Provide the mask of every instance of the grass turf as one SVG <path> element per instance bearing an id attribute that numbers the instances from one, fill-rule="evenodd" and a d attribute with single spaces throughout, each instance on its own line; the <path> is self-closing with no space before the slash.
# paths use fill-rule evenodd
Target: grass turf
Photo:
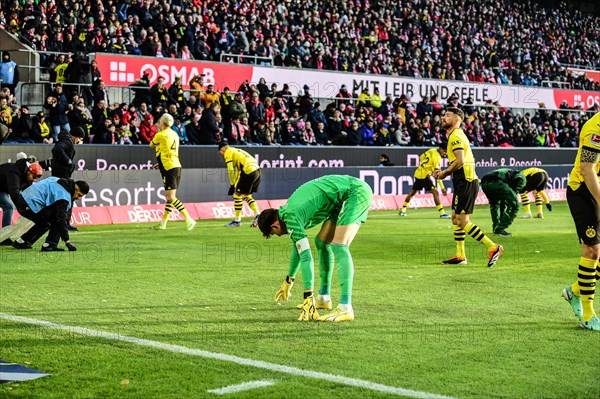
<path id="1" fill-rule="evenodd" d="M 439 219 L 434 209 L 409 210 L 409 217 L 399 218 L 396 212 L 373 212 L 351 247 L 355 263 L 354 302 L 355 322 L 334 324 L 296 321 L 303 282 L 299 275 L 290 301 L 277 305 L 272 297 L 286 274 L 291 246 L 288 237 L 265 239 L 245 221 L 241 228 L 224 228 L 221 221 L 201 221 L 195 230 L 187 233 L 183 223 L 171 223 L 166 231 L 150 231 L 149 225 L 87 226 L 71 236 L 80 249 L 74 253 L 39 253 L 39 246 L 26 252 L 0 246 L 0 312 L 124 335 L 370 381 L 386 385 L 460 398 L 600 398 L 600 334 L 581 330 L 567 303 L 559 297 L 561 289 L 575 279 L 580 250 L 566 204 L 557 204 L 544 220 L 516 220 L 509 230 L 515 237 L 492 237 L 506 248 L 496 268 L 486 268 L 487 254 L 484 247 L 467 236 L 468 266 L 444 266 L 439 261 L 454 254 L 450 221 Z M 390 394 L 209 359 L 186 355 L 0 319 L 0 358 L 53 374 L 30 382 L 0 385 L 1 398 L 191 398 L 214 397 L 207 390 L 249 381 L 269 379 L 277 383 L 273 386 L 227 395 L 232 398 L 274 397 L 299 398 L 385 398 Z M 488 209 L 478 206 L 471 220 L 486 232 L 492 230 Z M 336 303 L 339 291 L 335 274 L 331 295 Z M 311 242 L 317 231 L 310 231 Z"/>

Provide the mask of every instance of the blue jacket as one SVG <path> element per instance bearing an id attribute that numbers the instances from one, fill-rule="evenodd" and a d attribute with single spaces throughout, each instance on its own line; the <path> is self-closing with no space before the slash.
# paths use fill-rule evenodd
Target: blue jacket
<path id="1" fill-rule="evenodd" d="M 14 84 L 15 72 L 17 68 L 17 64 L 13 61 L 8 61 L 10 62 L 0 62 L 0 79 L 2 79 L 2 83 L 7 84 Z"/>
<path id="2" fill-rule="evenodd" d="M 52 205 L 59 201 L 67 201 L 67 211 L 72 207 L 72 196 L 63 185 L 58 183 L 59 178 L 55 177 L 49 177 L 45 179 L 33 184 L 22 192 L 22 197 L 34 213 L 39 213 L 42 209 Z"/>

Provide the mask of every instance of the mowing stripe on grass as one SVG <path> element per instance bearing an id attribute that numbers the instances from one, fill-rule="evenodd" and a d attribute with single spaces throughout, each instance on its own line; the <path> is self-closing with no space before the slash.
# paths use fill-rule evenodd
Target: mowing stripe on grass
<path id="1" fill-rule="evenodd" d="M 249 359 L 227 354 L 207 351 L 155 341 L 133 337 L 75 326 L 67 325 L 19 316 L 0 313 L 0 318 L 11 321 L 40 326 L 58 330 L 62 330 L 87 336 L 130 343 L 167 351 L 233 363 L 241 365 L 297 376 L 316 379 L 338 384 L 358 387 L 374 391 L 420 399 L 454 399 L 451 397 L 397 387 L 388 386 L 370 381 L 346 377 L 338 375 L 308 370 L 257 360 Z"/>
<path id="2" fill-rule="evenodd" d="M 252 381 L 238 384 L 216 389 L 207 390 L 207 392 L 212 393 L 219 395 L 224 395 L 253 389 L 275 385 L 275 383 L 271 381 L 266 380 Z"/>

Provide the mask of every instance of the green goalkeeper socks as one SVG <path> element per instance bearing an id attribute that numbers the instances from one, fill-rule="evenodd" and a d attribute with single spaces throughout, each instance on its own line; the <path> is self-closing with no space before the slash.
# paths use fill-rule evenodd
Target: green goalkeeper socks
<path id="1" fill-rule="evenodd" d="M 348 246 L 332 243 L 330 245 L 338 264 L 338 276 L 340 284 L 341 295 L 340 296 L 340 304 L 347 305 L 351 305 L 352 290 L 354 270 L 353 260 Z"/>
<path id="2" fill-rule="evenodd" d="M 315 243 L 317 251 L 319 265 L 320 284 L 319 295 L 330 295 L 331 282 L 334 268 L 334 254 L 330 245 L 316 237 L 315 239 Z"/>

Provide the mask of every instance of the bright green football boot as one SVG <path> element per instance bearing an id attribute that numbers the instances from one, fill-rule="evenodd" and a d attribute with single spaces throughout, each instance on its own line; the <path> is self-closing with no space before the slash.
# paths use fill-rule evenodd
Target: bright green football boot
<path id="1" fill-rule="evenodd" d="M 562 297 L 570 304 L 575 314 L 581 322 L 583 314 L 583 310 L 582 305 L 581 298 L 575 295 L 572 290 L 570 286 L 565 287 L 562 292 Z"/>
<path id="2" fill-rule="evenodd" d="M 581 321 L 581 324 L 580 322 L 582 328 L 594 331 L 600 331 L 600 319 L 596 316 L 595 316 L 587 322 Z"/>

